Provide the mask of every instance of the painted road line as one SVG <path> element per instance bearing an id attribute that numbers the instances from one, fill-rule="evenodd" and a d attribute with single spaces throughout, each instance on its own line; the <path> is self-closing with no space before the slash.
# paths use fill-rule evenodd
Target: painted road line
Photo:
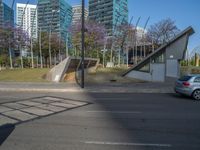
<path id="1" fill-rule="evenodd" d="M 29 101 L 21 101 L 16 103 L 22 104 L 28 106 L 36 106 L 41 104 L 41 103 Z"/>
<path id="2" fill-rule="evenodd" d="M 49 115 L 54 113 L 54 112 L 42 109 L 34 107 L 30 107 L 30 108 L 21 109 L 21 111 L 33 114 L 39 116 L 44 116 Z"/>
<path id="3" fill-rule="evenodd" d="M 29 113 L 25 113 L 18 110 L 14 110 L 16 111 L 11 111 L 3 113 L 5 115 L 10 117 L 15 118 L 22 121 L 25 121 L 36 118 L 38 116 L 27 114 Z"/>
<path id="4" fill-rule="evenodd" d="M 55 106 L 48 104 L 43 104 L 36 107 L 38 107 L 39 108 L 52 111 L 54 112 L 58 112 L 66 110 L 66 108 L 62 107 Z"/>
<path id="5" fill-rule="evenodd" d="M 5 103 L 1 105 L 4 106 L 14 109 L 17 109 L 26 108 L 27 106 L 21 104 L 15 103 Z"/>
<path id="6" fill-rule="evenodd" d="M 154 147 L 172 147 L 172 145 L 170 144 L 161 144 L 147 143 L 130 143 L 116 142 L 108 142 L 94 141 L 84 141 L 85 144 L 101 145 L 106 145 L 117 146 L 115 145 L 120 146 L 139 146 Z"/>
<path id="7" fill-rule="evenodd" d="M 140 114 L 143 112 L 135 111 L 86 111 L 89 113 L 112 113 L 121 114 L 119 113 L 124 114 Z"/>
<path id="8" fill-rule="evenodd" d="M 13 124 L 18 122 L 18 120 L 16 120 L 9 118 L 5 116 L 0 115 L 0 126 L 6 124 L 12 123 Z"/>
<path id="9" fill-rule="evenodd" d="M 7 107 L 1 106 L 0 107 L 0 113 L 1 113 L 13 110 L 13 109 Z"/>
<path id="10" fill-rule="evenodd" d="M 58 106 L 58 107 L 71 108 L 78 107 L 76 105 L 64 103 L 58 102 L 54 102 L 56 103 L 51 103 L 50 105 Z"/>

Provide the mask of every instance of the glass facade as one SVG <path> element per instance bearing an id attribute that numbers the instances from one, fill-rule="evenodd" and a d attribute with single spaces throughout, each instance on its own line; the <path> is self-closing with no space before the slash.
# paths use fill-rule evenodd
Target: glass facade
<path id="1" fill-rule="evenodd" d="M 68 32 L 68 28 L 70 27 L 72 20 L 72 7 L 65 1 L 67 0 L 38 0 L 38 26 L 39 30 L 48 32 L 51 30 L 52 33 L 56 33 L 60 36 L 65 40 L 67 38 Z"/>
<path id="2" fill-rule="evenodd" d="M 2 0 L 0 0 L 0 27 L 2 27 L 3 23 L 3 5 Z"/>
<path id="3" fill-rule="evenodd" d="M 13 9 L 12 9 L 4 3 L 3 4 L 2 0 L 0 0 L 0 27 L 6 26 L 9 25 L 14 26 L 14 13 Z"/>
<path id="4" fill-rule="evenodd" d="M 89 18 L 90 20 L 94 20 L 99 23 L 102 23 L 105 27 L 109 36 L 112 36 L 115 30 L 115 27 L 119 25 L 126 24 L 128 23 L 128 4 L 127 0 L 89 0 Z"/>

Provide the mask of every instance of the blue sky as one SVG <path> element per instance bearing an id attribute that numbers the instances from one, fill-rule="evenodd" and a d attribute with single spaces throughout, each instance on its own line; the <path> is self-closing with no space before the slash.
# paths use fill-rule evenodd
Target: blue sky
<path id="1" fill-rule="evenodd" d="M 129 17 L 130 19 L 133 15 L 133 24 L 135 24 L 137 19 L 141 16 L 141 20 L 139 26 L 143 27 L 148 17 L 150 16 L 150 20 L 148 25 L 147 27 L 163 19 L 170 18 L 175 21 L 178 28 L 182 30 L 189 26 L 193 27 L 196 33 L 190 38 L 189 45 L 189 49 L 191 50 L 195 48 L 196 46 L 200 45 L 200 0 L 128 0 L 129 10 Z M 81 0 L 67 0 L 69 4 L 73 5 L 82 3 L 81 2 Z M 17 2 L 21 3 L 25 3 L 29 0 L 14 0 Z M 11 5 L 12 0 L 3 0 L 9 5 Z M 38 0 L 30 0 L 31 5 L 32 4 L 36 4 Z M 86 0 L 86 5 L 88 2 L 88 0 Z"/>

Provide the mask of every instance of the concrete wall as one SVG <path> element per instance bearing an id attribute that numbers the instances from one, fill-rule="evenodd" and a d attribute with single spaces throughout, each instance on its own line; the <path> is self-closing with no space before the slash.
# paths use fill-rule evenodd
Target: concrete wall
<path id="1" fill-rule="evenodd" d="M 81 67 L 80 65 L 81 63 L 81 58 L 79 57 L 68 57 L 54 67 L 47 73 L 46 78 L 47 80 L 55 82 L 60 82 L 64 80 L 65 74 L 72 72 L 78 72 Z M 84 67 L 86 70 L 87 71 L 91 71 L 96 70 L 96 69 L 98 65 L 100 60 L 99 59 L 89 58 L 85 58 L 84 63 Z"/>
<path id="2" fill-rule="evenodd" d="M 184 35 L 175 42 L 169 45 L 166 49 L 166 59 L 175 59 L 180 60 L 184 59 L 184 56 L 187 48 L 188 38 L 189 38 L 188 35 Z"/>
<path id="3" fill-rule="evenodd" d="M 165 64 L 161 63 L 153 63 L 155 64 L 151 64 L 151 71 L 152 77 L 152 81 L 163 82 L 165 81 Z"/>
<path id="4" fill-rule="evenodd" d="M 68 57 L 65 59 L 59 64 L 52 68 L 48 74 L 47 75 L 46 79 L 50 81 L 56 82 L 60 82 L 69 65 L 70 61 L 70 57 Z"/>
<path id="5" fill-rule="evenodd" d="M 138 71 L 132 70 L 134 71 L 132 71 L 126 75 L 128 77 L 142 80 L 147 81 L 151 81 L 152 79 L 152 77 L 150 73 Z"/>
<path id="6" fill-rule="evenodd" d="M 180 69 L 180 65 L 178 60 L 174 59 L 167 59 L 166 62 L 166 77 L 171 77 L 178 78 L 179 77 Z"/>
<path id="7" fill-rule="evenodd" d="M 134 70 L 127 74 L 127 77 L 138 79 L 146 81 L 164 82 L 165 80 L 165 64 L 158 64 L 154 63 L 156 64 L 150 64 L 150 72 L 143 72 Z"/>

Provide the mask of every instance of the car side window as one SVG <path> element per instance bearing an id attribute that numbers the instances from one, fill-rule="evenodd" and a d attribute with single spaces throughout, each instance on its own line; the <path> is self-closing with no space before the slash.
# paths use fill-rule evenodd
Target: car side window
<path id="1" fill-rule="evenodd" d="M 200 77 L 196 77 L 194 81 L 195 82 L 196 82 L 200 83 Z"/>

